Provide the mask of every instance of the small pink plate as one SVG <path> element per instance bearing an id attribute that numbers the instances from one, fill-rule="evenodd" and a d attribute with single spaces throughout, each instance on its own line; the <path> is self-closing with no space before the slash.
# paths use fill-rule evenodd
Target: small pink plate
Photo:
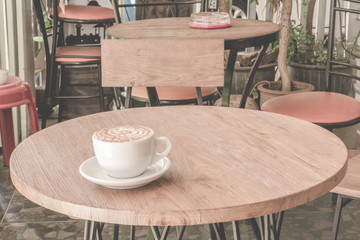
<path id="1" fill-rule="evenodd" d="M 230 23 L 226 24 L 210 25 L 201 25 L 193 24 L 189 23 L 189 25 L 191 28 L 204 29 L 217 29 L 230 27 L 231 25 Z"/>
<path id="2" fill-rule="evenodd" d="M 0 84 L 0 89 L 4 89 L 9 88 L 14 86 L 19 85 L 22 83 L 22 79 L 18 77 L 12 76 L 8 76 L 7 82 L 5 84 L 1 85 Z"/>

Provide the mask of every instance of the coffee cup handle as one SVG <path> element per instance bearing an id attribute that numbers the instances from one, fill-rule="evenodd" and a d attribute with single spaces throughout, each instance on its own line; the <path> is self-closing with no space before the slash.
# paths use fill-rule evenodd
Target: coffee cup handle
<path id="1" fill-rule="evenodd" d="M 170 141 L 167 137 L 157 137 L 155 140 L 155 150 L 160 143 L 165 143 L 166 145 L 166 149 L 161 153 L 156 153 L 153 159 L 152 164 L 153 164 L 162 159 L 168 155 L 172 147 L 172 145 Z"/>

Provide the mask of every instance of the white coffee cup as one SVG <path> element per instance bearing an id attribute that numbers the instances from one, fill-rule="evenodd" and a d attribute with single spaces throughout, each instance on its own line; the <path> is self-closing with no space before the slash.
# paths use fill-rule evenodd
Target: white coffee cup
<path id="1" fill-rule="evenodd" d="M 93 145 L 98 164 L 110 176 L 116 178 L 129 178 L 139 176 L 150 166 L 165 157 L 170 151 L 172 146 L 170 140 L 166 137 L 155 137 L 152 129 L 147 127 L 136 125 L 124 125 L 126 126 L 121 126 L 106 128 L 97 131 L 92 135 Z M 163 142 L 166 146 L 165 150 L 161 153 L 157 153 L 157 147 Z"/>
<path id="2" fill-rule="evenodd" d="M 0 69 L 0 85 L 2 85 L 6 83 L 8 78 L 8 71 L 3 69 Z"/>

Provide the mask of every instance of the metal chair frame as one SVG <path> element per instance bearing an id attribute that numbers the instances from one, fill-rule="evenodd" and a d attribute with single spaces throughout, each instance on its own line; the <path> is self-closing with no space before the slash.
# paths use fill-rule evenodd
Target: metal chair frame
<path id="1" fill-rule="evenodd" d="M 75 24 L 75 23 L 86 24 L 99 24 L 110 25 L 116 20 L 97 20 L 95 21 L 91 20 L 87 21 L 58 18 L 58 7 L 53 7 L 53 14 L 48 18 L 52 20 L 52 31 L 49 35 L 46 30 L 42 12 L 43 7 L 41 0 L 33 0 L 34 6 L 41 32 L 43 37 L 46 57 L 46 82 L 44 100 L 45 105 L 59 103 L 59 109 L 58 122 L 62 121 L 62 107 L 64 99 L 81 99 L 100 98 L 100 111 L 104 111 L 104 98 L 101 80 L 101 61 L 100 57 L 92 56 L 64 55 L 56 54 L 56 48 L 60 46 L 64 46 L 64 36 L 63 25 L 65 22 Z M 84 96 L 60 96 L 63 92 L 63 87 L 61 83 L 61 75 L 58 83 L 58 68 L 60 65 L 60 75 L 66 66 L 80 66 L 85 65 L 89 66 L 96 65 L 98 68 L 98 81 L 99 93 L 98 95 Z M 89 59 L 89 61 L 74 62 L 58 61 L 55 59 L 59 57 L 66 58 L 78 58 Z M 41 127 L 45 128 L 48 115 L 47 111 L 45 110 L 42 116 L 42 122 Z M 59 0 L 51 0 L 52 6 L 58 6 Z M 52 41 L 51 52 L 50 47 L 48 37 L 52 35 Z M 93 84 L 85 84 L 81 86 L 93 86 Z M 57 90 L 55 89 L 59 89 L 59 95 L 54 94 Z M 55 103 L 51 102 L 55 99 Z"/>
<path id="2" fill-rule="evenodd" d="M 354 64 L 341 62 L 334 60 L 334 55 L 335 33 L 336 13 L 339 12 L 360 14 L 360 10 L 343 8 L 340 7 L 340 2 L 337 0 L 331 0 L 330 13 L 330 24 L 328 46 L 327 66 L 326 70 L 327 78 L 327 83 L 326 87 L 329 92 L 331 89 L 332 77 L 336 75 L 355 79 L 360 80 L 360 76 L 343 73 L 337 72 L 333 67 L 337 65 L 350 67 L 355 69 L 360 70 L 360 66 Z M 342 209 L 349 203 L 356 198 L 349 196 L 338 194 L 334 219 L 334 222 L 331 239 L 336 240 L 338 233 Z M 337 125 L 334 127 L 343 127 L 352 125 L 356 124 L 360 122 L 360 118 L 353 121 L 346 123 L 348 124 Z M 360 4 L 360 0 L 344 0 L 346 1 Z M 359 38 L 360 31 L 358 35 Z"/>
<path id="3" fill-rule="evenodd" d="M 355 79 L 360 80 L 360 77 L 356 75 L 337 72 L 334 66 L 337 65 L 345 66 L 360 70 L 360 66 L 354 64 L 341 62 L 334 60 L 335 28 L 336 16 L 336 12 L 340 12 L 360 14 L 360 10 L 341 8 L 338 0 L 331 0 L 330 13 L 330 26 L 328 44 L 327 66 L 326 67 L 327 80 L 326 85 L 327 91 L 331 91 L 332 77 L 336 75 Z M 343 0 L 348 2 L 359 3 L 360 5 L 360 0 Z"/>

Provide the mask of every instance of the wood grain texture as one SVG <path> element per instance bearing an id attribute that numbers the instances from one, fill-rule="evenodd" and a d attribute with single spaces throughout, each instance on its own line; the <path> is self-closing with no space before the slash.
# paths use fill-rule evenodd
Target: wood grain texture
<path id="1" fill-rule="evenodd" d="M 80 218 L 103 222 L 133 225 L 191 225 L 251 218 L 291 208 L 309 202 L 328 192 L 338 184 L 345 174 L 347 165 L 347 151 L 342 141 L 330 132 L 320 127 L 301 120 L 271 113 L 233 108 L 198 106 L 178 106 L 170 107 L 138 108 L 94 114 L 60 123 L 36 133 L 25 140 L 17 147 L 11 157 L 10 166 L 11 178 L 18 191 L 37 204 L 58 212 Z M 94 156 L 91 138 L 93 132 L 104 127 L 115 126 L 125 124 L 138 124 L 148 126 L 154 129 L 157 136 L 168 136 L 174 147 L 168 156 L 172 163 L 170 170 L 161 178 L 141 188 L 129 190 L 113 190 L 89 182 L 80 175 L 78 168 L 87 159 Z"/>
<path id="2" fill-rule="evenodd" d="M 255 20 L 241 19 L 231 19 L 231 27 L 219 29 L 198 29 L 190 28 L 189 25 L 190 18 L 165 18 L 161 19 L 152 19 L 137 21 L 123 23 L 107 28 L 107 34 L 117 37 L 124 38 L 129 38 L 133 39 L 138 38 L 165 38 L 188 39 L 207 39 L 220 38 L 227 41 L 230 40 L 246 39 L 264 36 L 278 32 L 279 32 L 279 26 L 273 23 Z"/>
<path id="3" fill-rule="evenodd" d="M 331 192 L 339 194 L 346 195 L 351 197 L 360 198 L 360 150 L 349 150 L 348 154 L 349 156 L 348 165 L 348 169 L 346 174 L 344 178 L 337 187 L 334 188 Z"/>
<path id="4" fill-rule="evenodd" d="M 162 86 L 166 87 L 173 86 L 211 86 L 215 87 L 224 85 L 224 41 L 220 39 L 120 39 L 112 40 L 106 39 L 101 42 L 102 56 L 102 85 L 105 87 L 129 87 L 138 86 L 147 87 Z"/>

